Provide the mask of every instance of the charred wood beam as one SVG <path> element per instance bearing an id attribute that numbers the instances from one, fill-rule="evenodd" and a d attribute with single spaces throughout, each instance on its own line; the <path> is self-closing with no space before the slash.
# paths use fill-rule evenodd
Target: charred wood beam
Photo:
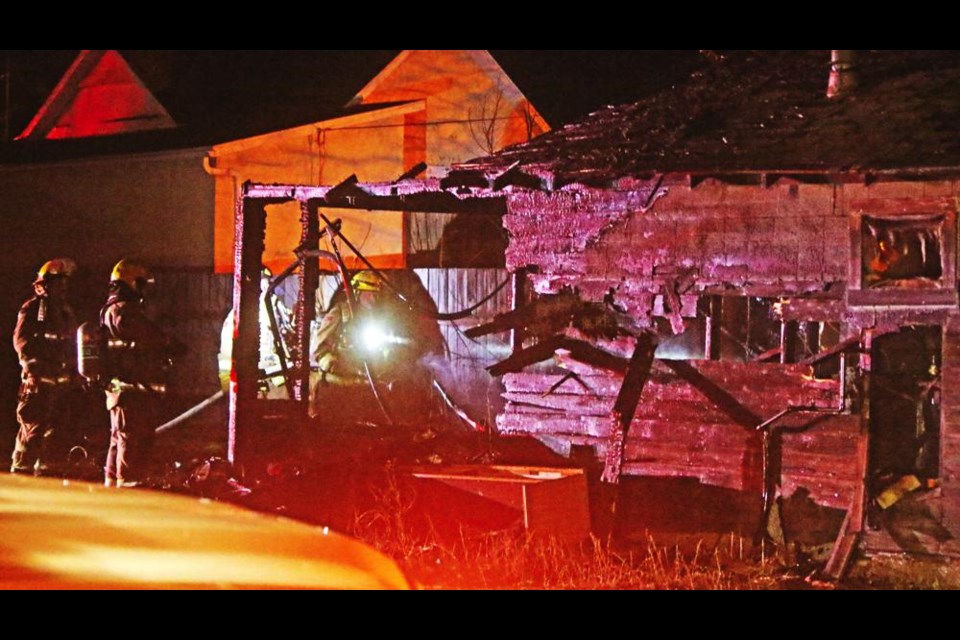
<path id="1" fill-rule="evenodd" d="M 575 315 L 581 307 L 581 303 L 575 298 L 566 296 L 559 296 L 551 299 L 550 305 L 545 305 L 541 300 L 526 306 L 504 314 L 497 315 L 492 322 L 467 330 L 464 335 L 468 338 L 473 339 L 515 331 L 523 331 L 532 325 L 547 321 L 557 327 L 547 333 L 555 333 Z"/>
<path id="2" fill-rule="evenodd" d="M 242 465 L 252 453 L 251 435 L 257 421 L 256 409 L 259 390 L 260 300 L 260 274 L 265 243 L 267 200 L 242 200 L 238 213 L 236 227 L 236 250 L 233 305 L 234 313 L 233 380 L 230 397 L 230 408 L 227 449 L 229 462 Z"/>
<path id="3" fill-rule="evenodd" d="M 551 388 L 542 395 L 543 399 L 553 395 L 568 382 L 572 380 L 577 382 L 578 386 L 584 391 L 589 393 L 591 390 L 584 380 L 577 374 L 573 372 L 570 372 L 563 377 L 560 381 L 551 386 Z"/>
<path id="4" fill-rule="evenodd" d="M 493 377 L 499 377 L 513 373 L 518 373 L 530 366 L 552 359 L 557 351 L 561 350 L 568 351 L 572 359 L 591 366 L 617 373 L 626 373 L 629 363 L 626 359 L 610 354 L 588 343 L 561 336 L 557 336 L 541 342 L 534 346 L 521 350 L 506 360 L 487 369 Z"/>
<path id="5" fill-rule="evenodd" d="M 716 383 L 708 378 L 687 362 L 677 361 L 662 361 L 662 363 L 700 392 L 720 410 L 738 424 L 752 431 L 759 425 L 765 420 L 743 405 L 732 395 Z"/>
<path id="6" fill-rule="evenodd" d="M 657 342 L 652 334 L 647 333 L 640 336 L 632 358 L 627 368 L 625 379 L 611 416 L 614 428 L 607 451 L 605 468 L 602 479 L 606 484 L 619 485 L 625 461 L 626 444 L 630 427 L 635 417 L 644 390 L 650 377 L 655 357 Z"/>
<path id="7" fill-rule="evenodd" d="M 397 179 L 394 184 L 416 179 L 428 170 L 429 166 L 426 162 L 421 162 L 412 168 Z"/>
<path id="8" fill-rule="evenodd" d="M 526 173 L 521 170 L 519 162 L 494 179 L 493 184 L 493 190 L 498 192 L 512 186 L 537 191 L 542 190 L 544 186 L 542 180 L 535 176 Z"/>
<path id="9" fill-rule="evenodd" d="M 805 366 L 815 366 L 829 360 L 842 354 L 853 350 L 860 347 L 861 339 L 857 337 L 847 340 L 830 349 L 824 351 L 817 355 L 798 363 Z"/>
<path id="10" fill-rule="evenodd" d="M 489 189 L 491 185 L 490 180 L 486 173 L 482 171 L 472 170 L 460 170 L 458 171 L 453 171 L 445 178 L 440 183 L 441 189 Z"/>
<path id="11" fill-rule="evenodd" d="M 861 427 L 857 460 L 857 487 L 851 504 L 830 558 L 824 571 L 827 577 L 838 581 L 843 579 L 850 567 L 867 525 L 867 506 L 870 498 L 869 487 L 870 476 L 871 430 L 871 380 L 873 343 L 877 336 L 871 331 L 866 331 L 859 341 L 862 345 L 864 354 L 860 361 Z"/>
<path id="12" fill-rule="evenodd" d="M 326 195 L 326 199 L 332 201 L 354 197 L 368 197 L 370 194 L 359 187 L 359 180 L 356 175 L 352 175 L 338 185 L 334 186 Z"/>
<path id="13" fill-rule="evenodd" d="M 799 343 L 797 333 L 799 329 L 799 323 L 793 322 L 784 322 L 781 326 L 781 336 L 780 359 L 781 364 L 790 364 L 796 361 L 798 348 Z"/>
<path id="14" fill-rule="evenodd" d="M 665 303 L 665 315 L 671 323 L 671 329 L 675 335 L 681 335 L 687 329 L 684 321 L 682 312 L 683 308 L 681 297 L 678 291 L 680 285 L 678 280 L 672 280 L 671 282 L 663 284 L 661 288 Z"/>
<path id="15" fill-rule="evenodd" d="M 781 362 L 783 351 L 782 347 L 777 347 L 779 348 L 772 349 L 760 355 L 753 359 L 753 362 L 760 364 L 764 363 Z"/>
<path id="16" fill-rule="evenodd" d="M 453 214 L 463 213 L 477 215 L 501 216 L 507 213 L 506 203 L 503 199 L 487 198 L 475 198 L 461 199 L 449 193 L 435 192 L 408 195 L 386 196 L 373 195 L 360 190 L 351 192 L 346 189 L 316 202 L 321 207 L 359 210 Z"/>
<path id="17" fill-rule="evenodd" d="M 316 312 L 316 293 L 319 286 L 319 260 L 303 258 L 299 275 L 299 289 L 295 320 L 296 342 L 293 351 L 295 366 L 293 397 L 300 405 L 304 416 L 309 415 L 310 363 L 310 350 L 311 328 Z M 300 251 L 306 253 L 319 251 L 320 237 L 319 209 L 309 203 L 301 203 L 301 220 L 302 230 Z"/>
<path id="18" fill-rule="evenodd" d="M 245 184 L 243 200 L 260 202 L 266 205 L 290 202 L 312 202 L 314 206 L 355 210 L 449 214 L 463 213 L 477 215 L 502 216 L 507 213 L 506 200 L 489 192 L 484 196 L 471 196 L 460 198 L 452 193 L 439 189 L 436 181 L 425 181 L 426 186 L 418 187 L 419 182 L 410 182 L 379 184 L 361 184 L 353 177 L 335 187 L 268 186 Z"/>
<path id="19" fill-rule="evenodd" d="M 513 276 L 512 288 L 513 306 L 512 312 L 516 313 L 524 310 L 527 304 L 529 281 L 527 277 L 528 273 L 528 269 L 519 269 Z M 526 334 L 522 327 L 515 327 L 511 332 L 511 349 L 514 354 L 523 348 L 523 345 L 526 338 Z"/>
<path id="20" fill-rule="evenodd" d="M 466 337 L 473 339 L 502 333 L 522 331 L 525 336 L 544 339 L 558 334 L 572 326 L 587 335 L 613 339 L 620 335 L 634 335 L 638 333 L 632 324 L 632 319 L 624 314 L 620 314 L 603 305 L 584 302 L 571 292 L 550 296 L 540 298 L 520 309 L 496 316 L 492 322 L 469 330 L 465 332 Z"/>
<path id="21" fill-rule="evenodd" d="M 722 356 L 722 339 L 723 331 L 722 314 L 723 298 L 719 296 L 713 296 L 709 298 L 709 308 L 707 316 L 706 336 L 705 353 L 708 360 L 715 361 L 721 360 Z"/>

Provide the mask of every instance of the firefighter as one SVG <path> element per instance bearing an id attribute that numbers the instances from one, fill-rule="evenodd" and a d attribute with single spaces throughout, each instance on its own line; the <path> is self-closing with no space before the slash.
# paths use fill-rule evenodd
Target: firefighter
<path id="1" fill-rule="evenodd" d="M 20 427 L 16 440 L 11 469 L 12 473 L 41 475 L 46 469 L 44 464 L 51 455 L 55 440 L 63 440 L 64 421 L 69 417 L 70 390 L 76 381 L 76 352 L 73 347 L 76 325 L 74 314 L 67 300 L 68 280 L 77 270 L 76 264 L 70 259 L 56 259 L 43 265 L 34 284 L 34 296 L 24 304 L 20 311 L 13 338 L 13 342 L 22 368 L 22 378 L 17 415 Z"/>
<path id="2" fill-rule="evenodd" d="M 143 483 L 150 471 L 150 460 L 155 432 L 159 422 L 161 403 L 166 393 L 165 376 L 174 358 L 184 355 L 187 350 L 183 344 L 163 331 L 147 317 L 144 307 L 145 291 L 155 280 L 149 269 L 134 261 L 123 260 L 113 269 L 108 299 L 101 312 L 101 325 L 110 338 L 110 380 L 106 392 L 111 422 L 111 438 L 105 469 L 105 484 L 111 487 L 132 487 Z"/>
<path id="3" fill-rule="evenodd" d="M 336 293 L 331 309 L 314 330 L 312 359 L 319 371 L 319 379 L 313 391 L 314 401 L 323 386 L 366 384 L 366 367 L 392 398 L 392 404 L 403 413 L 423 410 L 425 398 L 429 397 L 432 377 L 424 364 L 427 359 L 444 354 L 444 342 L 436 320 L 437 308 L 415 273 L 407 271 L 390 272 L 390 287 L 375 271 L 360 271 L 351 280 L 351 288 L 354 294 L 353 304 L 348 303 L 346 291 Z"/>
<path id="4" fill-rule="evenodd" d="M 281 362 L 281 351 L 287 358 L 287 338 L 292 332 L 290 313 L 283 302 L 275 296 L 267 297 L 272 281 L 272 273 L 265 267 L 261 272 L 261 303 L 259 316 L 260 336 L 260 399 L 285 399 L 289 398 Z M 231 309 L 222 327 L 220 352 L 218 358 L 221 387 L 225 392 L 229 390 L 233 364 L 232 357 L 235 327 L 234 311 Z M 280 343 L 276 340 L 270 318 L 271 306 L 280 334 Z"/>

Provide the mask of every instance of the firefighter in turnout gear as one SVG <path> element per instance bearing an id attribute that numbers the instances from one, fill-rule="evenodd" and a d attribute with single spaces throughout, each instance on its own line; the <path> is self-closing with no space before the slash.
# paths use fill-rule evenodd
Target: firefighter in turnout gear
<path id="1" fill-rule="evenodd" d="M 40 270 L 33 286 L 35 294 L 20 310 L 13 341 L 22 369 L 22 378 L 17 415 L 20 427 L 16 440 L 11 469 L 12 473 L 31 474 L 44 472 L 44 464 L 57 459 L 56 445 L 63 437 L 64 422 L 69 416 L 70 390 L 77 380 L 76 371 L 76 354 L 73 344 L 76 327 L 74 314 L 67 300 L 68 280 L 77 270 L 76 264 L 70 259 L 58 259 L 46 263 Z"/>
<path id="2" fill-rule="evenodd" d="M 155 282 L 150 270 L 137 263 L 125 259 L 113 270 L 108 300 L 101 312 L 101 326 L 109 336 L 110 370 L 106 393 L 111 422 L 111 438 L 105 469 L 105 482 L 107 486 L 128 487 L 143 483 L 150 471 L 152 447 L 159 419 L 162 400 L 166 392 L 165 375 L 173 358 L 183 355 L 187 350 L 184 345 L 164 332 L 146 316 L 143 299 L 147 287 Z"/>
<path id="3" fill-rule="evenodd" d="M 365 374 L 370 373 L 394 417 L 401 419 L 420 419 L 433 398 L 432 377 L 428 364 L 431 359 L 443 357 L 445 350 L 444 341 L 435 317 L 438 313 L 436 305 L 414 271 L 394 271 L 389 273 L 389 285 L 376 271 L 361 271 L 353 276 L 350 282 L 353 298 L 351 302 L 348 292 L 341 290 L 333 298 L 331 308 L 313 330 L 311 358 L 319 373 L 312 379 L 311 410 L 314 415 L 331 401 L 330 387 L 366 387 L 371 383 Z"/>

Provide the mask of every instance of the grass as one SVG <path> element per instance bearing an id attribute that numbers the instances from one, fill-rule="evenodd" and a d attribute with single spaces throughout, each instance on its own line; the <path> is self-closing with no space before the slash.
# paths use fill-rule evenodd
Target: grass
<path id="1" fill-rule="evenodd" d="M 911 557 L 898 555 L 879 556 L 858 562 L 853 568 L 844 586 L 851 589 L 903 591 L 909 590 L 960 591 L 960 562 L 940 559 Z"/>
<path id="2" fill-rule="evenodd" d="M 663 546 L 649 536 L 639 543 L 625 544 L 597 538 L 575 543 L 513 530 L 495 532 L 461 531 L 454 537 L 441 535 L 417 514 L 416 493 L 407 486 L 392 481 L 372 489 L 374 507 L 356 516 L 353 534 L 398 561 L 411 576 L 426 589 L 515 590 L 730 590 L 779 588 L 782 573 L 774 562 L 752 558 L 751 546 L 739 536 L 729 535 L 710 544 Z"/>

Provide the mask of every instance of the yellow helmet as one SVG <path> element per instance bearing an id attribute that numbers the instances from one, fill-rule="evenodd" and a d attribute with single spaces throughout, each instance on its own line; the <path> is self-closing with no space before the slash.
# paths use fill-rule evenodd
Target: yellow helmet
<path id="1" fill-rule="evenodd" d="M 383 282 L 379 275 L 372 271 L 361 271 L 354 276 L 351 281 L 351 287 L 356 292 L 380 292 L 383 286 Z"/>
<path id="2" fill-rule="evenodd" d="M 135 290 L 142 293 L 146 285 L 151 284 L 155 284 L 156 281 L 151 271 L 146 267 L 136 262 L 128 260 L 123 260 L 117 264 L 112 273 L 111 278 L 111 282 L 124 282 Z"/>
<path id="3" fill-rule="evenodd" d="M 42 266 L 37 275 L 37 283 L 48 282 L 51 278 L 62 277 L 71 277 L 77 272 L 77 265 L 73 260 L 66 258 L 61 258 L 49 261 Z"/>

